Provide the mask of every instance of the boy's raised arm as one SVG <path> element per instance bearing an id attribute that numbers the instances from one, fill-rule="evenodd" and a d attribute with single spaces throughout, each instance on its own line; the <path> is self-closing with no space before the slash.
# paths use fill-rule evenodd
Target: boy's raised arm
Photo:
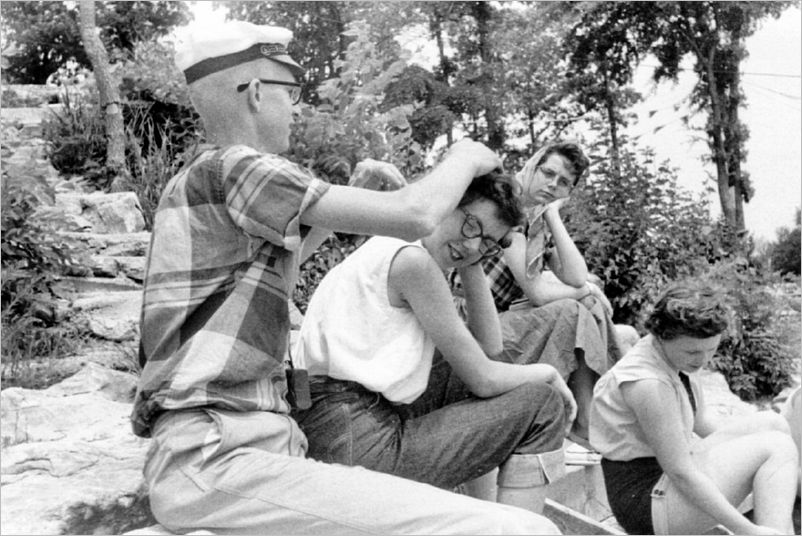
<path id="1" fill-rule="evenodd" d="M 331 186 L 328 192 L 301 215 L 301 222 L 307 225 L 318 226 L 349 233 L 393 236 L 404 239 L 413 240 L 430 234 L 438 223 L 455 208 L 473 177 L 485 174 L 501 165 L 500 158 L 483 144 L 469 140 L 463 140 L 453 145 L 441 163 L 430 173 L 422 179 L 399 190 L 391 192 L 382 192 L 339 186 Z"/>

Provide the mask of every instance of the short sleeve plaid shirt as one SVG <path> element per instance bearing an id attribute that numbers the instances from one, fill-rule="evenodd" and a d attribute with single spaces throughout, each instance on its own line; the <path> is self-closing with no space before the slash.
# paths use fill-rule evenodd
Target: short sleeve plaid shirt
<path id="1" fill-rule="evenodd" d="M 503 258 L 503 252 L 481 261 L 483 269 L 488 279 L 488 283 L 498 312 L 506 311 L 512 302 L 525 296 L 523 291 L 517 283 Z M 447 275 L 459 314 L 466 319 L 466 314 L 461 280 L 457 270 L 453 270 Z"/>
<path id="2" fill-rule="evenodd" d="M 509 309 L 512 303 L 524 297 L 524 292 L 515 280 L 514 276 L 504 260 L 503 251 L 496 255 L 481 261 L 483 269 L 487 277 L 491 292 L 498 312 L 503 312 Z M 539 210 L 538 218 L 530 222 L 527 230 L 528 246 L 535 243 L 537 253 L 532 259 L 531 267 L 538 273 L 543 271 L 552 247 L 551 234 L 542 218 L 543 210 Z M 452 270 L 447 276 L 457 308 L 463 318 L 465 318 L 465 307 L 461 281 L 456 270 Z"/>
<path id="3" fill-rule="evenodd" d="M 301 240 L 300 214 L 325 194 L 329 185 L 314 178 L 308 171 L 279 156 L 262 154 L 242 145 L 223 148 L 206 147 L 167 184 L 155 216 L 144 289 L 141 323 L 140 363 L 143 367 L 131 419 L 135 434 L 149 438 L 154 420 L 165 410 L 210 406 L 237 411 L 270 411 L 288 414 L 284 365 L 289 333 L 288 299 L 297 275 L 297 253 Z"/>

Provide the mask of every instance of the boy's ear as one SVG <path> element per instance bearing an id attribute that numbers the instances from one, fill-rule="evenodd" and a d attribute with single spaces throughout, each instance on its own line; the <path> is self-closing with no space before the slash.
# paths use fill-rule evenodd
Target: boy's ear
<path id="1" fill-rule="evenodd" d="M 251 112 L 258 112 L 263 104 L 262 84 L 258 79 L 253 79 L 246 90 L 249 109 Z"/>

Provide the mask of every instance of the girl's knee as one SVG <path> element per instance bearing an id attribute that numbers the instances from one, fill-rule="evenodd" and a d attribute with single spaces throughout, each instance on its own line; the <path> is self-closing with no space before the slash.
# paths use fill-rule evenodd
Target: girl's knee
<path id="1" fill-rule="evenodd" d="M 768 447 L 774 455 L 792 459 L 798 462 L 798 452 L 795 444 L 789 433 L 777 430 L 772 430 L 764 433 L 764 438 Z"/>
<path id="2" fill-rule="evenodd" d="M 790 436 L 791 432 L 789 424 L 785 418 L 781 415 L 772 411 L 762 411 L 754 414 L 755 425 L 753 429 L 756 432 L 779 432 Z"/>
<path id="3" fill-rule="evenodd" d="M 548 382 L 542 381 L 529 382 L 520 386 L 519 389 L 521 389 L 527 394 L 523 395 L 536 407 L 547 410 L 561 416 L 564 412 L 565 407 L 562 396 L 558 390 Z"/>
<path id="4" fill-rule="evenodd" d="M 558 448 L 562 445 L 567 416 L 564 400 L 560 393 L 550 384 L 543 382 L 529 382 L 513 390 L 516 394 L 515 400 L 510 400 L 511 404 L 509 408 L 510 412 L 520 412 L 522 418 L 528 421 L 530 432 L 538 437 L 537 443 L 547 450 Z"/>

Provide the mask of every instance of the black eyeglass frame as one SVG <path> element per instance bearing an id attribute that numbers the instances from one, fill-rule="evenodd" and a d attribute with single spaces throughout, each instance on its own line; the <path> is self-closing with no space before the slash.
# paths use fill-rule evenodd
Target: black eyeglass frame
<path id="1" fill-rule="evenodd" d="M 259 82 L 266 84 L 272 84 L 277 85 L 290 86 L 294 88 L 298 88 L 297 95 L 293 96 L 292 90 L 290 93 L 290 98 L 294 106 L 299 103 L 301 99 L 304 84 L 300 82 L 292 82 L 258 78 Z M 237 93 L 245 91 L 252 81 L 251 82 L 243 83 L 236 86 Z"/>
<path id="2" fill-rule="evenodd" d="M 503 249 L 509 246 L 509 242 L 504 245 L 494 239 L 485 235 L 484 234 L 482 223 L 478 218 L 463 207 L 458 207 L 463 213 L 465 217 L 460 229 L 462 236 L 467 239 L 482 238 L 479 249 L 479 253 L 483 259 L 492 257 L 498 254 Z M 478 228 L 478 234 L 472 234 L 466 231 L 466 226 L 474 226 Z M 502 239 L 507 238 L 506 234 Z"/>

